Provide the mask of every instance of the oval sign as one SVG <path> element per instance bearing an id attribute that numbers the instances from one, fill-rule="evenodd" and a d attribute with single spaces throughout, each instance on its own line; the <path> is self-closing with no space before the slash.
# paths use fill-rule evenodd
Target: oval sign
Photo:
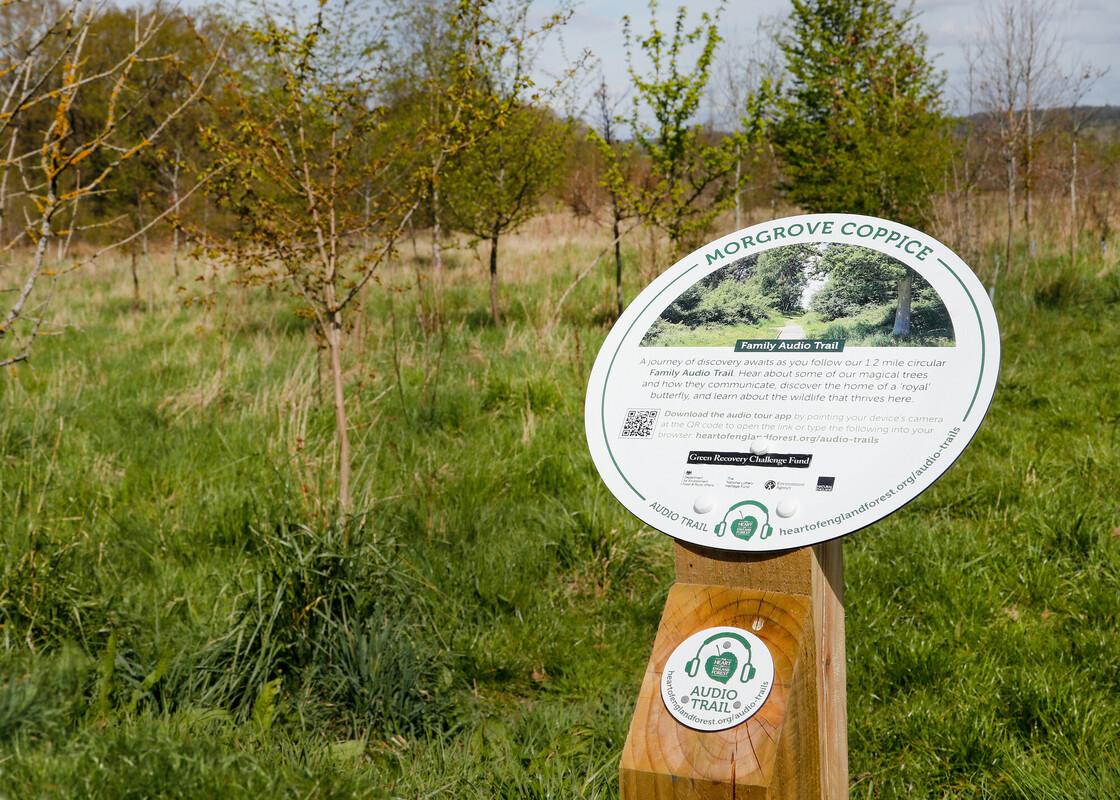
<path id="1" fill-rule="evenodd" d="M 612 493 L 643 522 L 676 538 L 705 546 L 738 551 L 773 551 L 809 545 L 857 531 L 909 503 L 948 469 L 978 430 L 993 395 L 999 364 L 999 336 L 994 310 L 979 280 L 959 257 L 934 238 L 899 223 L 858 215 L 827 214 L 790 217 L 743 229 L 699 248 L 659 276 L 632 302 L 608 334 L 591 372 L 585 407 L 586 434 L 595 466 Z"/>

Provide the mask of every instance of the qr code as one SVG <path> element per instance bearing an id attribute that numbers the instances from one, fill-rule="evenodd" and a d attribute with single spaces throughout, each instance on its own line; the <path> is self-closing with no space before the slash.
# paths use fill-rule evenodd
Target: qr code
<path id="1" fill-rule="evenodd" d="M 629 409 L 626 414 L 626 418 L 621 433 L 621 437 L 628 438 L 647 438 L 652 437 L 654 428 L 659 411 L 655 409 Z"/>

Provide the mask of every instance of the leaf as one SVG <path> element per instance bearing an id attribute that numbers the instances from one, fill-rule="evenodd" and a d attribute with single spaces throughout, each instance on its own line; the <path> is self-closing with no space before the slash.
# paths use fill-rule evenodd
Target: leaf
<path id="1" fill-rule="evenodd" d="M 266 683 L 261 689 L 254 703 L 252 715 L 252 724 L 258 735 L 265 735 L 270 729 L 274 720 L 277 696 L 278 696 L 282 680 L 280 677 Z"/>
<path id="2" fill-rule="evenodd" d="M 102 655 L 99 668 L 98 687 L 98 693 L 95 707 L 99 718 L 104 718 L 108 715 L 109 707 L 109 698 L 111 691 L 113 674 L 116 658 L 117 636 L 114 630 L 110 635 L 106 648 Z"/>
<path id="3" fill-rule="evenodd" d="M 156 683 L 162 678 L 171 663 L 172 655 L 172 650 L 165 650 L 152 672 L 147 675 L 139 687 L 133 691 L 128 710 L 130 714 L 134 713 L 137 707 L 139 700 L 153 688 Z"/>

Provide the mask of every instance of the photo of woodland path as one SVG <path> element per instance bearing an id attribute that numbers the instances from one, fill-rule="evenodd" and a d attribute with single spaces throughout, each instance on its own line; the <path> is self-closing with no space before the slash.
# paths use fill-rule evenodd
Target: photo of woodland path
<path id="1" fill-rule="evenodd" d="M 953 346 L 955 341 L 951 318 L 941 298 L 927 281 L 896 259 L 869 248 L 837 243 L 780 246 L 739 260 L 717 270 L 696 282 L 673 301 L 643 336 L 642 346 L 731 346 L 739 339 L 843 339 L 847 346 Z"/>

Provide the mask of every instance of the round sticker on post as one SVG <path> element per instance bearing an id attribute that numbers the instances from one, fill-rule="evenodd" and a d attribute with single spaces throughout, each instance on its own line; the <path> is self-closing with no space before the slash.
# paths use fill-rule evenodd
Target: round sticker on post
<path id="1" fill-rule="evenodd" d="M 693 729 L 704 731 L 718 731 L 736 726 L 756 713 L 769 696 L 774 680 L 774 663 L 771 655 L 763 641 L 750 632 L 734 627 L 717 627 L 703 630 L 685 639 L 671 654 L 662 673 L 661 686 L 662 699 L 670 713 L 676 720 Z"/>
<path id="2" fill-rule="evenodd" d="M 663 273 L 635 299 L 610 331 L 593 367 L 586 400 L 586 433 L 595 465 L 612 493 L 642 521 L 678 539 L 726 550 L 771 551 L 810 545 L 859 530 L 909 503 L 948 469 L 974 436 L 989 406 L 996 383 L 1000 349 L 996 316 L 981 283 L 959 257 L 931 236 L 895 222 L 856 215 L 828 214 L 791 217 L 743 229 L 700 248 Z"/>

